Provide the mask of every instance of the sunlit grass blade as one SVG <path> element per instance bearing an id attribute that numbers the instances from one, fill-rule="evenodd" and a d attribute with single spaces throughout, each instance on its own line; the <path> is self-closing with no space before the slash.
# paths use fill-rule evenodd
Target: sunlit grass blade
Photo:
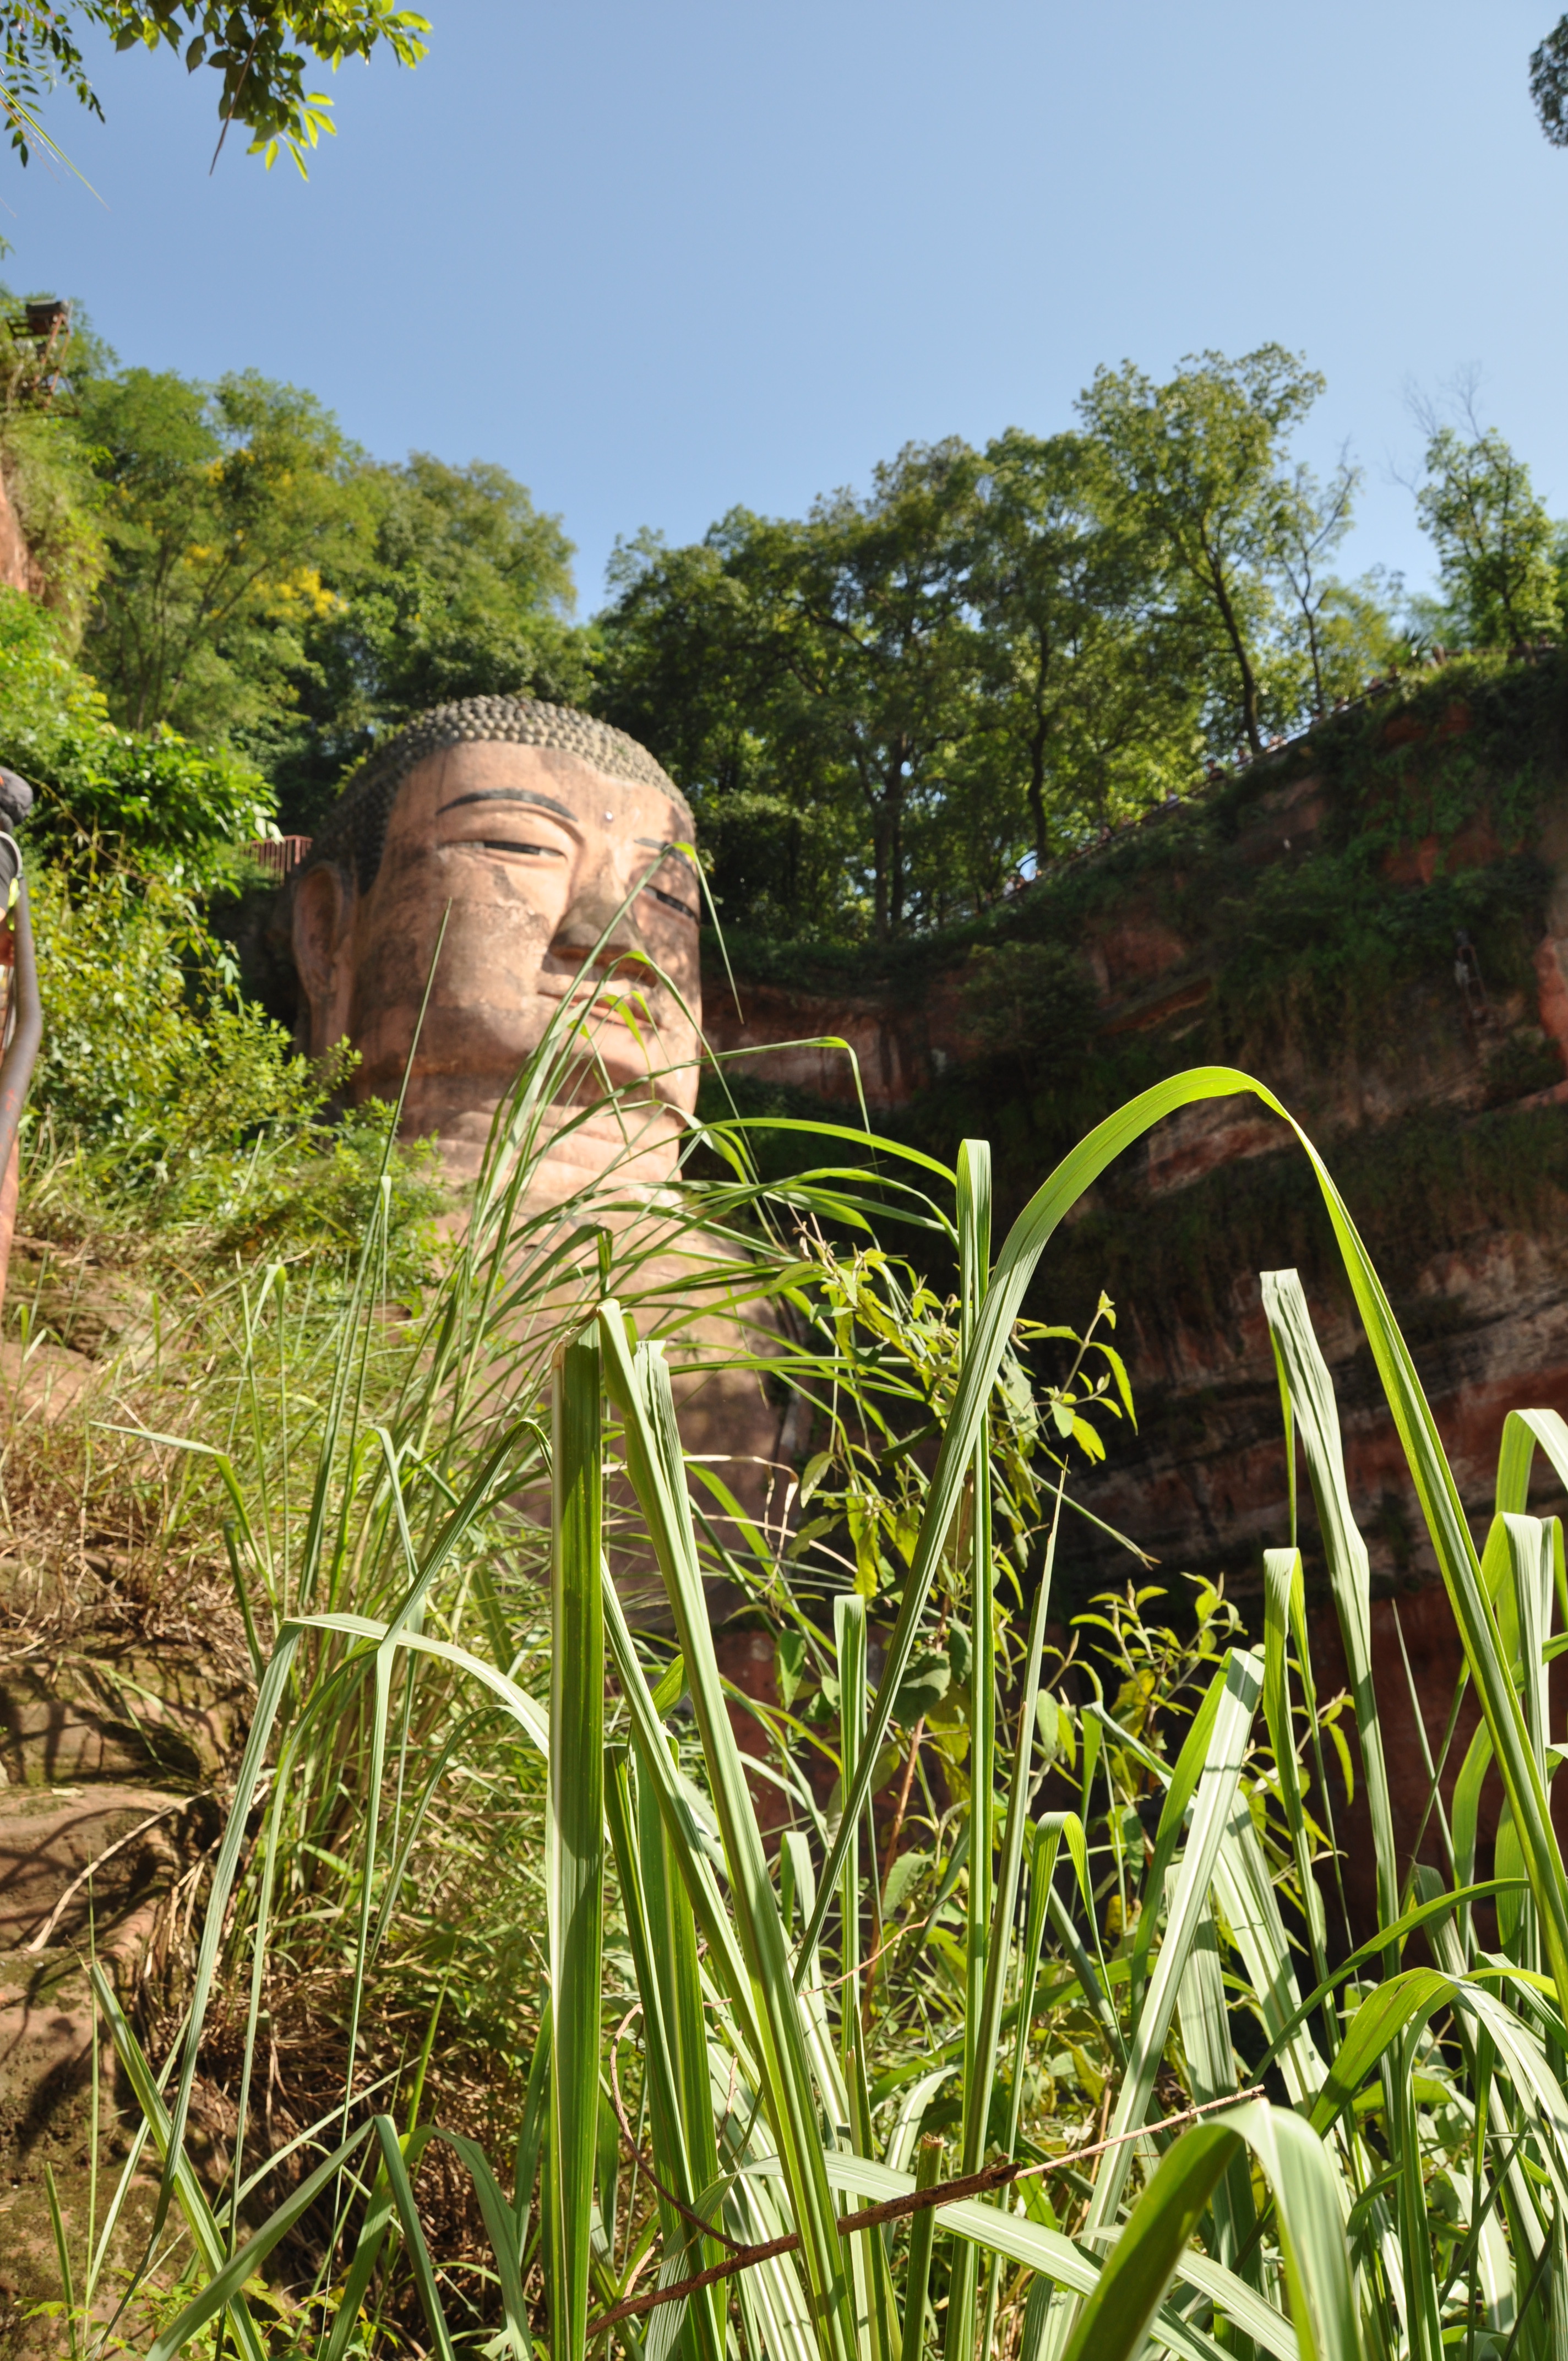
<path id="1" fill-rule="evenodd" d="M 683 1654 L 728 1868 L 735 1927 L 751 1987 L 763 2095 L 803 2246 L 805 2275 L 825 2361 L 851 2361 L 852 2334 L 847 2262 L 823 2161 L 815 2092 L 778 1904 L 770 1876 L 743 1765 L 726 1707 L 702 1584 L 668 1373 L 658 1352 L 645 1347 L 632 1356 L 620 1306 L 608 1301 L 598 1319 L 608 1389 L 623 1420 L 628 1467 L 663 1574 Z M 864 1787 L 860 1781 L 852 1809 L 864 1809 Z"/>
<path id="2" fill-rule="evenodd" d="M 1345 2254 L 1343 2218 L 1335 2176 L 1326 2150 L 1297 2116 L 1255 2101 L 1181 2134 L 1160 2162 L 1113 2247 L 1100 2280 L 1077 2323 L 1063 2361 L 1133 2361 L 1154 2319 L 1161 2297 L 1208 2205 L 1216 2184 L 1245 2142 L 1260 2166 L 1273 2198 L 1290 2312 L 1303 2361 L 1356 2361 L 1364 2349 Z"/>
<path id="3" fill-rule="evenodd" d="M 839 2024 L 839 2070 L 848 2114 L 849 2145 L 859 2153 L 870 2153 L 872 2144 L 862 1985 L 861 1845 L 853 1835 L 845 1857 L 840 1900 Z M 839 1734 L 842 1788 L 852 1785 L 863 1734 L 866 1702 L 867 1627 L 865 1599 L 855 1594 L 841 1594 L 834 1599 L 834 1625 L 839 1693 Z M 858 2237 L 850 2247 L 858 2338 L 868 2361 L 885 2361 L 894 2338 L 893 2297 L 883 2241 L 873 2235 Z M 874 1862 L 874 1828 L 868 1849 Z"/>
<path id="4" fill-rule="evenodd" d="M 1265 1626 L 1264 1713 L 1279 1779 L 1280 1795 L 1289 1839 L 1315 1983 L 1322 1983 L 1328 1973 L 1322 1900 L 1312 1863 L 1312 1849 L 1301 1785 L 1291 1709 L 1288 1642 L 1295 1639 L 1299 1664 L 1310 1662 L 1305 1627 L 1303 1575 L 1299 1550 L 1293 1547 L 1264 1551 Z M 1332 2045 L 1332 2018 L 1324 2021 Z"/>
<path id="5" fill-rule="evenodd" d="M 552 1514 L 552 1684 L 545 1860 L 552 2004 L 549 2240 L 552 2261 L 549 2290 L 553 2339 L 562 2355 L 582 2353 L 586 2343 L 595 2161 L 598 2114 L 604 1865 L 604 1645 L 600 1570 L 602 1548 L 601 1362 L 595 1344 L 570 1344 L 562 1356 L 554 1388 Z"/>
<path id="6" fill-rule="evenodd" d="M 1398 1916 L 1399 1894 L 1392 1811 L 1372 1665 L 1369 1558 L 1350 1500 L 1340 1426 L 1329 1372 L 1316 1337 L 1299 1276 L 1293 1269 L 1261 1273 L 1262 1302 L 1306 1460 L 1346 1661 L 1370 1810 L 1380 1913 L 1387 1923 Z"/>
<path id="7" fill-rule="evenodd" d="M 994 1592 L 993 1505 L 989 1437 L 983 1419 L 977 1422 L 969 1481 L 969 1599 L 971 1638 L 969 1837 L 964 1962 L 963 2069 L 960 2170 L 973 2172 L 986 2147 L 1005 1949 L 1011 1935 L 1011 1907 L 1003 1919 L 992 1884 L 996 1831 L 998 1609 Z M 990 1282 L 992 1189 L 990 1150 L 985 1142 L 964 1140 L 958 1158 L 956 1202 L 959 1268 L 960 1345 L 967 1361 Z M 966 2361 L 974 2341 L 979 2268 L 973 2248 L 959 2241 L 952 2246 L 945 2344 L 946 2361 Z"/>
<path id="8" fill-rule="evenodd" d="M 685 1889 L 669 1869 L 668 1841 L 649 1782 L 641 1782 L 633 1798 L 627 1760 L 622 1753 L 611 1761 L 605 1799 L 618 1871 L 622 1912 L 641 2005 L 644 2076 L 653 2159 L 660 2179 L 659 2204 L 665 2246 L 680 2246 L 685 2272 L 704 2269 L 720 2257 L 717 2244 L 700 2239 L 664 2194 L 665 2190 L 696 2211 L 698 2196 L 719 2178 L 713 2135 L 707 2053 L 696 1958 L 695 1921 Z M 696 2349 L 703 2361 L 720 2361 L 723 2345 L 715 2290 L 704 2288 L 690 2300 Z"/>
<path id="9" fill-rule="evenodd" d="M 1216 1930 L 1212 1910 L 1204 1912 L 1192 1941 L 1179 1993 L 1179 2023 L 1194 2103 L 1205 2106 L 1234 2093 L 1239 2087 Z M 1219 2179 L 1212 2194 L 1213 2248 L 1220 2262 L 1234 2266 L 1244 2249 L 1247 2249 L 1247 2277 L 1256 2283 L 1260 2261 L 1254 2245 L 1255 2213 L 1250 2182 L 1243 2159 L 1236 2158 Z"/>
<path id="10" fill-rule="evenodd" d="M 1243 1758 L 1260 1700 L 1263 1666 L 1255 1654 L 1233 1649 L 1215 1680 L 1216 1705 L 1202 1766 L 1195 1784 L 1188 1838 L 1176 1872 L 1163 1940 L 1134 2031 L 1129 2059 L 1110 2126 L 1113 2138 L 1136 2128 L 1144 2120 L 1175 2011 L 1189 1954 L 1207 1911 L 1209 1891 L 1223 1839 L 1235 1805 Z M 1134 2159 L 1135 2143 L 1124 2140 L 1103 2159 L 1085 2227 L 1089 2235 L 1112 2224 Z M 1150 1894 L 1146 1907 L 1157 1908 L 1159 1897 Z"/>

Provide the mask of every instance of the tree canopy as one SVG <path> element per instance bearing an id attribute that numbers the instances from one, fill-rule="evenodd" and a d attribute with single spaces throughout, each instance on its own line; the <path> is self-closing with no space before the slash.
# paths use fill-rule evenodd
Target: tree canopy
<path id="1" fill-rule="evenodd" d="M 1426 478 L 1416 502 L 1422 522 L 1433 542 L 1454 637 L 1471 644 L 1508 646 L 1512 651 L 1556 631 L 1561 619 L 1552 522 L 1531 482 L 1529 468 L 1497 430 L 1473 428 L 1468 438 L 1452 423 L 1433 427 L 1425 456 Z"/>
<path id="2" fill-rule="evenodd" d="M 1331 561 L 1352 520 L 1358 472 L 1343 458 L 1325 486 L 1291 456 L 1291 436 L 1322 382 L 1296 357 L 1270 346 L 1234 362 L 1212 353 L 1188 358 L 1163 386 L 1131 365 L 1100 372 L 1080 402 L 1080 427 L 1043 438 L 1014 428 L 977 451 L 958 439 L 910 447 L 874 472 L 868 494 L 836 493 L 794 522 L 733 511 L 696 545 L 675 550 L 645 534 L 621 547 L 612 576 L 613 603 L 598 622 L 599 706 L 667 761 L 696 802 L 722 916 L 776 934 L 869 934 L 883 941 L 994 902 L 1030 862 L 1039 863 L 1189 785 L 1208 760 L 1248 752 L 1359 686 L 1395 650 L 1398 632 L 1373 584 L 1342 582 Z"/>
<path id="3" fill-rule="evenodd" d="M 290 702 L 251 742 L 267 755 L 295 818 L 307 822 L 332 799 L 345 770 L 382 735 L 433 705 L 468 696 L 524 693 L 579 705 L 592 696 L 588 642 L 574 626 L 573 547 L 557 518 L 536 510 L 526 489 L 496 463 L 476 461 L 459 467 L 418 452 L 400 466 L 357 462 L 351 478 L 354 528 L 330 576 L 332 589 L 302 615 L 298 662 L 289 678 Z"/>
<path id="4" fill-rule="evenodd" d="M 1530 55 L 1529 75 L 1530 94 L 1543 135 L 1551 144 L 1568 148 L 1568 14 L 1563 16 Z"/>
<path id="5" fill-rule="evenodd" d="M 165 723 L 198 736 L 233 735 L 255 729 L 290 691 L 291 675 L 303 666 L 308 622 L 334 609 L 339 596 L 329 582 L 353 563 L 363 508 L 356 478 L 356 455 L 315 398 L 247 372 L 209 388 L 172 375 L 134 368 L 86 383 L 80 417 L 104 492 L 100 512 L 111 555 L 84 649 L 116 720 L 139 730 Z"/>

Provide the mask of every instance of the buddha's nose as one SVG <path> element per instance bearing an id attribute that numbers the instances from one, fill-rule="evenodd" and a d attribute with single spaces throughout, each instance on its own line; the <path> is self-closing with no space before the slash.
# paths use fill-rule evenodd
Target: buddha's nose
<path id="1" fill-rule="evenodd" d="M 597 964 L 608 967 L 630 959 L 652 965 L 652 958 L 630 907 L 611 892 L 609 883 L 597 881 L 576 894 L 552 939 L 551 950 L 586 964 L 597 956 Z"/>

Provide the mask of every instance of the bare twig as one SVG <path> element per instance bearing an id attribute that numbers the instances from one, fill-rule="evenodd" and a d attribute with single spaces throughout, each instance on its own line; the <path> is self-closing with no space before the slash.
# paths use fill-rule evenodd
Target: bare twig
<path id="1" fill-rule="evenodd" d="M 1003 2162 L 964 2177 L 906 2193 L 838 2218 L 837 2227 L 841 2235 L 882 2226 L 933 2208 L 986 2194 L 1027 2178 L 1069 2169 L 1126 2142 L 1174 2129 L 1213 2111 L 1264 2095 L 1262 2086 L 1254 2086 L 1038 2163 Z M 589 2338 L 624 2321 L 728 2279 L 763 2261 L 797 2250 L 802 2243 L 799 2232 L 755 2245 L 737 2247 L 729 2259 L 688 2278 L 621 2302 L 587 2323 Z M 735 2244 L 707 2224 L 697 2224 L 707 2234 L 734 2247 Z M 687 2210 L 672 2198 L 684 2216 Z"/>
<path id="2" fill-rule="evenodd" d="M 234 95 L 224 115 L 219 137 L 209 170 L 209 178 L 214 172 L 230 125 L 234 118 L 261 35 L 261 29 L 258 26 L 236 86 Z"/>

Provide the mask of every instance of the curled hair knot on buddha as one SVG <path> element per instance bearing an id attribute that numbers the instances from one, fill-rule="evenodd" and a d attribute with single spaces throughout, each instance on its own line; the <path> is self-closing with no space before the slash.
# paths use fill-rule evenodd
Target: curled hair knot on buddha
<path id="1" fill-rule="evenodd" d="M 657 788 L 669 796 L 685 818 L 688 837 L 694 832 L 689 805 L 656 759 L 628 734 L 581 711 L 522 697 L 493 696 L 455 701 L 429 709 L 366 759 L 323 821 L 300 873 L 330 862 L 351 877 L 359 893 L 368 893 L 379 869 L 391 810 L 405 779 L 429 756 L 465 743 L 519 744 L 571 754 L 614 781 Z"/>

